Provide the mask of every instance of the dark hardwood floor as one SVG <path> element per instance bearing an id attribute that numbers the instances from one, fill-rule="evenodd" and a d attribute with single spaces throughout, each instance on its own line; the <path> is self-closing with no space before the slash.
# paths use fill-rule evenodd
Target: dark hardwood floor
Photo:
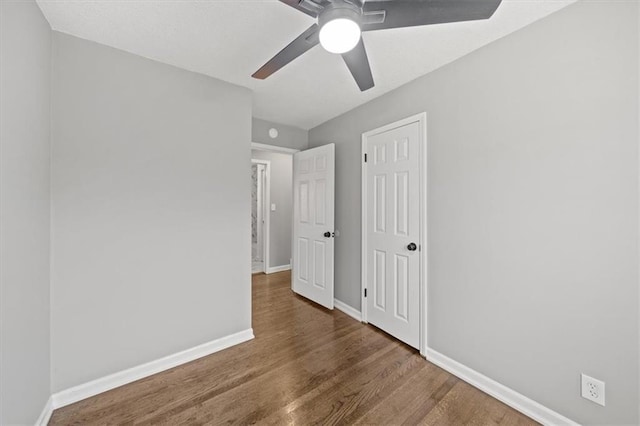
<path id="1" fill-rule="evenodd" d="M 408 424 L 451 425 L 531 425 L 535 422 L 420 357 L 418 352 L 371 326 L 362 324 L 338 311 L 328 311 L 293 294 L 289 286 L 289 272 L 253 276 L 253 327 L 256 339 L 54 411 L 51 425 L 88 424 L 165 424 L 170 425 L 193 424 L 376 424 L 385 425 Z"/>

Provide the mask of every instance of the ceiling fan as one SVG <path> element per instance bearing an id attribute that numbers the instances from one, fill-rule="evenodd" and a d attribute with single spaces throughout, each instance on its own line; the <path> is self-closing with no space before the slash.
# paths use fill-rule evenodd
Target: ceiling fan
<path id="1" fill-rule="evenodd" d="M 490 18 L 503 0 L 279 0 L 284 3 L 318 20 L 251 76 L 258 79 L 265 79 L 319 43 L 329 52 L 341 55 L 362 92 L 375 86 L 364 44 L 360 32 L 386 29 L 486 19 Z"/>

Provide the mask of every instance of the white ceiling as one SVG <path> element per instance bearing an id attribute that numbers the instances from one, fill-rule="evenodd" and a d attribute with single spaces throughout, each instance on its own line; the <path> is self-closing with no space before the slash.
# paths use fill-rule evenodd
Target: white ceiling
<path id="1" fill-rule="evenodd" d="M 376 87 L 364 93 L 360 92 L 340 56 L 331 54 L 317 46 L 264 81 L 252 79 L 250 75 L 315 21 L 311 18 L 276 0 L 36 0 L 53 29 L 182 68 L 211 76 L 249 88 L 254 92 L 254 117 L 309 129 L 450 62 L 554 12 L 577 0 L 504 0 L 491 20 L 368 32 L 363 35 L 371 64 Z"/>

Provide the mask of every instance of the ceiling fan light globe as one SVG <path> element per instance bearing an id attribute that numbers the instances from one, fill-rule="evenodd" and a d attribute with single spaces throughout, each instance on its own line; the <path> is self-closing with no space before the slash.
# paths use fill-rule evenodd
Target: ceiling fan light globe
<path id="1" fill-rule="evenodd" d="M 338 18 L 326 22 L 321 28 L 319 34 L 320 43 L 324 49 L 331 53 L 340 54 L 345 53 L 351 50 L 357 45 L 360 40 L 361 34 L 360 28 L 356 22 L 350 19 L 344 18 Z"/>

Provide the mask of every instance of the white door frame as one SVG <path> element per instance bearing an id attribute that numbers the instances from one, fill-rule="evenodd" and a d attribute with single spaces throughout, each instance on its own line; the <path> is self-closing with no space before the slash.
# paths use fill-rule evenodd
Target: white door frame
<path id="1" fill-rule="evenodd" d="M 420 354 L 426 358 L 427 340 L 427 296 L 428 280 L 427 267 L 428 263 L 427 246 L 427 114 L 423 112 L 367 132 L 362 134 L 362 159 L 367 153 L 368 138 L 384 132 L 416 122 L 420 124 L 420 131 L 419 144 L 420 148 L 419 159 L 420 205 L 419 219 L 420 227 L 419 254 L 420 272 L 419 276 L 420 298 Z M 367 281 L 367 197 L 368 193 L 367 180 L 367 167 L 368 163 L 363 161 L 361 178 L 362 190 L 362 212 L 361 261 L 361 307 L 362 321 L 367 324 L 367 300 L 364 295 Z"/>
<path id="2" fill-rule="evenodd" d="M 264 143 L 251 142 L 251 149 L 256 150 L 281 153 L 288 154 L 293 154 L 300 151 L 299 149 L 287 148 L 274 145 L 262 144 Z"/>
<path id="3" fill-rule="evenodd" d="M 270 177 L 271 165 L 269 160 L 255 159 L 251 159 L 251 164 L 260 164 L 265 165 L 265 180 L 263 197 L 263 212 L 264 216 L 263 235 L 263 258 L 264 266 L 262 272 L 266 273 L 269 267 L 269 254 L 270 232 Z"/>

